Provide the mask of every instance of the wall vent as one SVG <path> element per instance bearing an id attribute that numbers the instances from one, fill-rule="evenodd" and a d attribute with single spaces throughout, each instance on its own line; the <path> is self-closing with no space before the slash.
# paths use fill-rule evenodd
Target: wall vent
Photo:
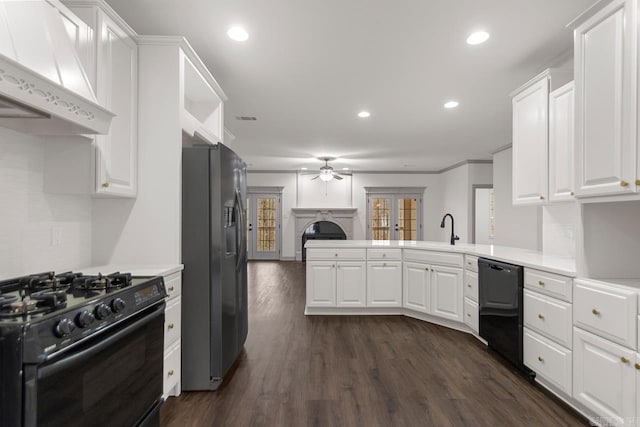
<path id="1" fill-rule="evenodd" d="M 254 116 L 236 116 L 236 120 L 247 121 L 255 121 L 258 119 Z"/>

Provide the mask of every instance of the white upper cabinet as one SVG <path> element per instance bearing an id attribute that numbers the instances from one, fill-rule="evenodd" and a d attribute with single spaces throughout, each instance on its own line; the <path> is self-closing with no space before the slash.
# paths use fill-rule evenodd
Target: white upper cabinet
<path id="1" fill-rule="evenodd" d="M 549 98 L 549 198 L 551 202 L 557 201 L 574 200 L 574 130 L 575 126 L 574 119 L 574 83 L 570 82 L 550 93 Z"/>
<path id="2" fill-rule="evenodd" d="M 548 73 L 545 73 L 515 95 L 512 100 L 513 114 L 513 205 L 521 205 L 542 204 L 547 197 L 548 191 L 548 138 L 547 134 L 548 126 L 548 104 L 549 82 Z"/>
<path id="3" fill-rule="evenodd" d="M 587 11 L 573 22 L 574 34 L 576 141 L 576 193 L 578 197 L 631 193 L 636 191 L 637 167 L 636 113 L 637 91 L 637 0 L 614 0 L 601 7 L 602 2 Z"/>
<path id="4" fill-rule="evenodd" d="M 100 103 L 116 113 L 108 135 L 96 137 L 96 193 L 100 194 L 132 197 L 136 197 L 137 165 L 137 48 L 135 41 L 109 17 L 103 13 L 99 13 L 99 35 L 97 53 L 97 96 Z"/>

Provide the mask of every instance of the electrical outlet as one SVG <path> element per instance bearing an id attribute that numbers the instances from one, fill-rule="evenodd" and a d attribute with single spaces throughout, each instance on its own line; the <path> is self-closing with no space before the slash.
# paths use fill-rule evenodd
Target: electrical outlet
<path id="1" fill-rule="evenodd" d="M 51 231 L 51 246 L 60 246 L 62 243 L 62 237 L 63 233 L 62 232 L 62 227 L 58 226 L 52 226 Z"/>

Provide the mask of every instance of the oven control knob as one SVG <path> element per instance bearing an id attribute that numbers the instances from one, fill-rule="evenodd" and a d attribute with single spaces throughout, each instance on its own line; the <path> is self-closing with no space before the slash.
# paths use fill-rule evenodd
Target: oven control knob
<path id="1" fill-rule="evenodd" d="M 126 306 L 126 304 L 124 300 L 120 298 L 116 298 L 112 301 L 111 305 L 111 309 L 112 309 L 114 313 L 118 313 L 122 311 L 123 311 Z"/>
<path id="2" fill-rule="evenodd" d="M 96 306 L 95 311 L 95 316 L 98 320 L 102 320 L 108 317 L 112 312 L 110 308 L 106 304 L 102 303 L 101 303 Z"/>
<path id="3" fill-rule="evenodd" d="M 74 323 L 70 320 L 65 318 L 58 321 L 54 329 L 55 335 L 61 338 L 65 337 L 72 333 L 75 328 Z"/>
<path id="4" fill-rule="evenodd" d="M 77 323 L 79 327 L 84 328 L 92 324 L 95 320 L 95 316 L 87 310 L 83 310 L 77 315 L 76 319 L 76 323 Z"/>

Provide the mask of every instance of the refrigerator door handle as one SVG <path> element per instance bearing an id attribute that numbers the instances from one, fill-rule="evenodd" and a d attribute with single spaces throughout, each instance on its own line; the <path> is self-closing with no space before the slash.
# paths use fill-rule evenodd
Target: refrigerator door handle
<path id="1" fill-rule="evenodd" d="M 237 248 L 237 257 L 236 270 L 239 270 L 242 263 L 243 263 L 246 256 L 246 229 L 245 231 L 246 224 L 244 216 L 244 211 L 241 198 L 240 191 L 236 189 L 235 197 L 236 201 L 236 207 L 238 211 L 238 218 L 240 222 L 238 225 L 238 230 L 239 238 L 236 244 Z"/>

